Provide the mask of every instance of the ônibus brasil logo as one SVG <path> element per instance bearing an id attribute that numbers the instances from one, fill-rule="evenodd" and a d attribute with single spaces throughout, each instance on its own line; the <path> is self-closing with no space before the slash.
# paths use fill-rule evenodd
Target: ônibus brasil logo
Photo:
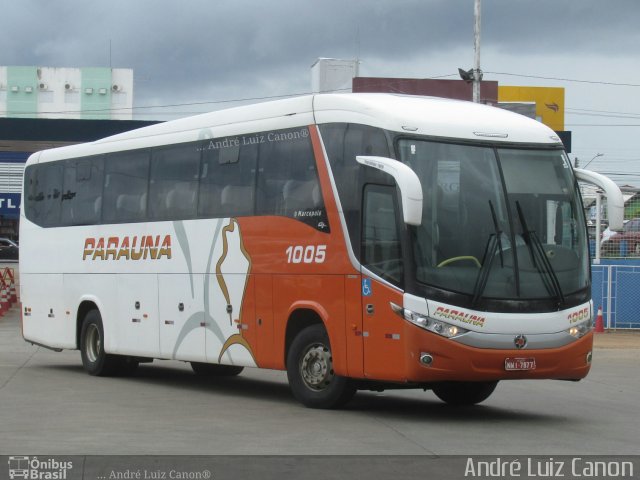
<path id="1" fill-rule="evenodd" d="M 9 479 L 42 480 L 67 480 L 67 472 L 73 468 L 72 461 L 60 461 L 52 458 L 38 459 L 38 457 L 20 456 L 9 456 L 8 461 Z"/>

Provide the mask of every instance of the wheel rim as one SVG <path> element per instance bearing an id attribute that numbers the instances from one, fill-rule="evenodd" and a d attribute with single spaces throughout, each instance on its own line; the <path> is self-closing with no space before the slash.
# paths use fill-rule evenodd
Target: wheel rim
<path id="1" fill-rule="evenodd" d="M 315 344 L 308 347 L 300 363 L 300 369 L 301 377 L 308 388 L 315 391 L 323 390 L 329 385 L 334 377 L 334 373 L 332 365 L 332 358 L 330 350 L 324 344 Z"/>
<path id="2" fill-rule="evenodd" d="M 99 355 L 101 350 L 101 342 L 100 333 L 96 325 L 92 324 L 88 326 L 86 337 L 86 343 L 85 352 L 87 357 L 89 361 L 93 363 L 97 361 Z"/>

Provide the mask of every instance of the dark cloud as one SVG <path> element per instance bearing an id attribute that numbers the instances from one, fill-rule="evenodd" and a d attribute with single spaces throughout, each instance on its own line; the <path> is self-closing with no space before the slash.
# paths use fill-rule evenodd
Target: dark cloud
<path id="1" fill-rule="evenodd" d="M 567 55 L 569 61 L 575 56 L 603 53 L 610 55 L 636 54 L 640 41 L 640 33 L 637 27 L 640 16 L 640 3 L 636 0 L 618 0 L 614 2 L 605 2 L 594 0 L 546 0 L 533 2 L 500 0 L 485 0 L 483 7 L 483 46 L 499 49 L 513 54 L 546 53 L 554 54 L 563 53 Z"/>
<path id="2" fill-rule="evenodd" d="M 280 85 L 280 93 L 309 87 L 309 66 L 319 56 L 374 58 L 398 63 L 418 56 L 427 57 L 456 49 L 472 48 L 473 0 L 324 0 L 320 1 L 206 0 L 170 1 L 146 0 L 112 0 L 108 2 L 14 0 L 0 20 L 0 65 L 85 66 L 95 65 L 134 68 L 138 102 L 146 103 L 152 99 L 201 99 L 216 92 L 258 94 L 258 89 L 273 90 L 273 85 Z M 537 1 L 485 0 L 483 4 L 483 48 L 516 55 L 564 52 L 568 61 L 592 52 L 634 53 L 638 45 L 637 22 L 640 4 L 637 0 L 619 0 L 614 3 L 597 0 L 541 0 Z M 458 65 L 451 65 L 454 73 Z"/>

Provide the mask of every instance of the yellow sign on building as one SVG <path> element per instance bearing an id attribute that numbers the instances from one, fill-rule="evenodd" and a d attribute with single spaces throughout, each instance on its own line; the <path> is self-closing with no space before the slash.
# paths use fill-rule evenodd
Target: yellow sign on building
<path id="1" fill-rule="evenodd" d="M 498 86 L 498 102 L 536 102 L 536 116 L 546 125 L 555 131 L 564 131 L 564 88 L 558 87 L 536 87 L 514 86 Z"/>

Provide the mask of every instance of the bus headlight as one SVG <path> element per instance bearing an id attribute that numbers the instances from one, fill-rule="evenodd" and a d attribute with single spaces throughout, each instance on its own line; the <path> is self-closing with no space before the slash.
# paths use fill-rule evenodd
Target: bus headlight
<path id="1" fill-rule="evenodd" d="M 567 331 L 570 335 L 578 339 L 582 337 L 591 331 L 593 326 L 593 323 L 591 319 L 586 321 L 572 326 Z"/>
<path id="2" fill-rule="evenodd" d="M 447 338 L 450 338 L 458 336 L 468 332 L 469 331 L 458 326 L 447 323 L 440 320 L 436 320 L 402 307 L 390 301 L 391 308 L 394 312 L 407 321 L 421 328 L 432 332 Z"/>

